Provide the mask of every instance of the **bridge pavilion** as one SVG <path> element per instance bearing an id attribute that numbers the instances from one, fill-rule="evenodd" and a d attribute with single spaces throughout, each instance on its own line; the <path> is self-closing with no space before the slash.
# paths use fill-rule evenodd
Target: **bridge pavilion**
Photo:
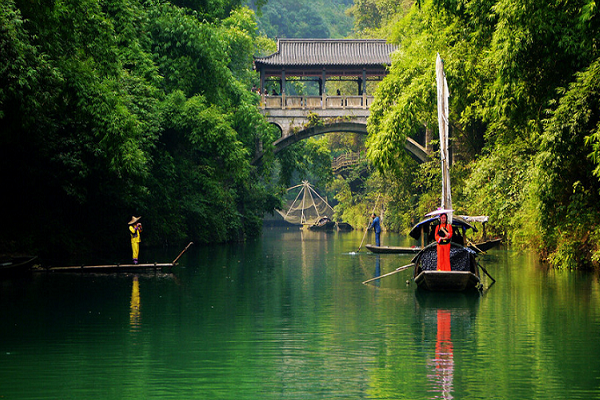
<path id="1" fill-rule="evenodd" d="M 260 91 L 265 109 L 279 108 L 296 109 L 360 108 L 367 109 L 373 97 L 367 94 L 367 80 L 381 80 L 387 73 L 387 69 L 391 64 L 390 54 L 396 50 L 396 46 L 379 39 L 279 39 L 276 52 L 266 57 L 256 58 L 254 62 L 255 68 L 260 74 Z M 294 80 L 318 82 L 319 96 L 289 96 L 286 92 L 286 80 L 291 76 Z M 328 79 L 339 81 L 355 81 L 357 90 L 355 95 L 339 96 L 326 95 L 325 85 Z M 267 80 L 276 81 L 279 88 L 276 97 L 265 92 Z"/>
<path id="2" fill-rule="evenodd" d="M 280 128 L 282 135 L 274 144 L 276 153 L 293 143 L 311 136 L 331 132 L 353 132 L 361 134 L 367 134 L 366 124 L 373 97 L 367 90 L 367 81 L 381 81 L 388 73 L 388 68 L 391 64 L 391 55 L 398 47 L 380 39 L 279 39 L 276 52 L 265 57 L 255 58 L 254 66 L 260 75 L 261 111 L 268 121 Z M 288 80 L 318 83 L 318 94 L 306 95 L 288 94 L 286 88 Z M 356 94 L 332 94 L 326 92 L 326 82 L 331 80 L 356 82 Z M 413 157 L 422 163 L 427 157 L 426 148 L 411 138 L 407 138 L 406 148 Z M 325 123 L 321 126 L 310 126 L 310 114 L 318 116 Z M 267 85 L 269 81 L 280 89 L 274 94 L 266 94 Z M 254 162 L 258 162 L 262 156 L 262 146 L 259 144 Z"/>

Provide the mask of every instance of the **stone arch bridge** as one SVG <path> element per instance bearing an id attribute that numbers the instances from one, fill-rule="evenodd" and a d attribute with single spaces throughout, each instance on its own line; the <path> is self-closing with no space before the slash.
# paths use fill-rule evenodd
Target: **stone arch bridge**
<path id="1" fill-rule="evenodd" d="M 274 152 L 277 153 L 292 144 L 312 136 L 333 132 L 350 132 L 367 135 L 367 122 L 373 97 L 367 93 L 374 86 L 369 83 L 381 80 L 387 73 L 387 66 L 391 65 L 390 55 L 396 48 L 383 40 L 279 39 L 276 52 L 269 56 L 255 59 L 254 64 L 260 76 L 261 111 L 268 121 L 278 127 L 281 132 L 281 138 L 274 142 Z M 419 162 L 423 162 L 427 157 L 427 149 L 412 138 L 406 140 L 406 150 Z M 339 89 L 334 92 L 335 82 L 354 81 L 356 89 L 354 93 L 340 93 Z M 296 94 L 294 84 L 299 81 L 303 82 L 308 92 L 312 89 L 312 95 Z M 259 148 L 253 164 L 259 163 L 263 153 Z M 317 118 L 319 123 L 314 123 Z"/>

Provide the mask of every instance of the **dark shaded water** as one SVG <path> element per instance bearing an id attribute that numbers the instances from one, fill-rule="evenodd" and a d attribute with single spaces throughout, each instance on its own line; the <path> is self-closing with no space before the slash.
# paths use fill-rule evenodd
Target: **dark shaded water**
<path id="1" fill-rule="evenodd" d="M 494 250 L 479 260 L 497 281 L 483 296 L 441 295 L 419 292 L 411 282 L 409 270 L 368 285 L 360 284 L 379 270 L 383 274 L 409 262 L 411 256 L 369 254 L 364 248 L 355 255 L 364 233 L 315 233 L 277 228 L 267 229 L 260 240 L 244 244 L 190 248 L 172 274 L 128 274 L 94 275 L 39 273 L 25 279 L 0 280 L 0 399 L 299 399 L 600 399 L 600 296 L 598 276 L 584 273 L 547 271 L 532 256 L 504 249 Z M 182 249 L 149 253 L 141 250 L 144 261 L 169 261 Z M 400 236 L 382 234 L 383 245 L 411 245 Z"/>

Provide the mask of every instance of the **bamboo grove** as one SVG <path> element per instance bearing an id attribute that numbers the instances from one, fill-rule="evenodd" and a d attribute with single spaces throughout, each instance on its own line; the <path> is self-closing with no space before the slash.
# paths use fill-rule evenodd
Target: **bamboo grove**
<path id="1" fill-rule="evenodd" d="M 495 233 L 503 236 L 514 245 L 534 248 L 556 268 L 597 268 L 600 260 L 600 107 L 599 41 L 600 37 L 600 16 L 595 1 L 532 0 L 422 0 L 416 3 L 372 0 L 356 0 L 353 8 L 358 30 L 363 36 L 384 36 L 399 46 L 388 77 L 379 86 L 369 122 L 368 153 L 375 165 L 393 182 L 403 182 L 393 190 L 389 214 L 406 217 L 438 206 L 439 179 L 432 179 L 439 169 L 437 160 L 417 167 L 401 148 L 405 137 L 427 131 L 437 136 L 437 124 L 434 61 L 438 51 L 444 60 L 450 91 L 450 121 L 455 152 L 452 178 L 454 206 L 459 213 L 490 215 Z"/>
<path id="2" fill-rule="evenodd" d="M 274 209 L 259 172 L 249 164 L 258 142 L 271 143 L 275 136 L 257 110 L 258 96 L 250 91 L 253 82 L 252 57 L 266 39 L 258 37 L 253 13 L 237 1 L 81 0 L 33 1 L 3 0 L 0 4 L 0 173 L 3 190 L 2 227 L 0 235 L 1 251 L 25 251 L 52 255 L 81 254 L 100 249 L 112 252 L 127 245 L 127 223 L 132 215 L 143 215 L 146 243 L 160 245 L 191 240 L 202 243 L 238 240 L 259 233 L 264 209 Z"/>

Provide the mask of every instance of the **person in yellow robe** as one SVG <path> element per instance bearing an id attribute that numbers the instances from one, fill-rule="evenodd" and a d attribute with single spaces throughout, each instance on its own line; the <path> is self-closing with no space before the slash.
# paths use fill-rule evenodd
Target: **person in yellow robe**
<path id="1" fill-rule="evenodd" d="M 131 243 L 133 255 L 133 263 L 136 264 L 138 263 L 139 251 L 139 245 L 141 241 L 142 224 L 137 222 L 142 218 L 141 217 L 133 217 L 129 223 L 129 228 L 131 239 Z"/>

